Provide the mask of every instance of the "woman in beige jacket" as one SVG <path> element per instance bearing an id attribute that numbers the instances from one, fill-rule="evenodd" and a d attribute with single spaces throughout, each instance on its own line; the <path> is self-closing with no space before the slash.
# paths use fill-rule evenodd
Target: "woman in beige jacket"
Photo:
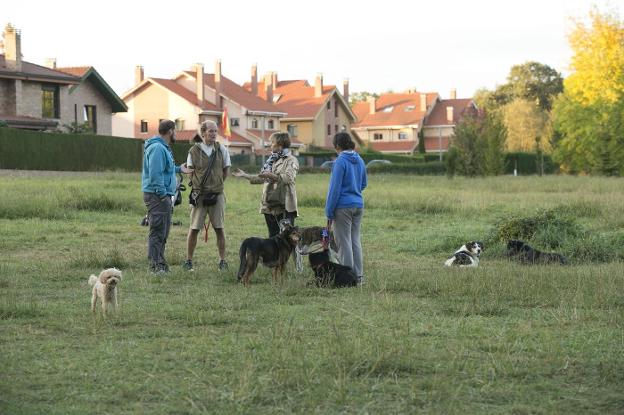
<path id="1" fill-rule="evenodd" d="M 296 177 L 299 169 L 299 164 L 297 158 L 293 156 L 290 150 L 291 143 L 288 133 L 279 132 L 271 135 L 271 147 L 272 153 L 262 168 L 259 174 L 255 175 L 249 174 L 239 169 L 234 172 L 232 176 L 245 178 L 252 184 L 263 184 L 262 202 L 260 213 L 264 214 L 270 237 L 277 235 L 279 231 L 279 220 L 288 219 L 293 226 L 297 215 Z"/>

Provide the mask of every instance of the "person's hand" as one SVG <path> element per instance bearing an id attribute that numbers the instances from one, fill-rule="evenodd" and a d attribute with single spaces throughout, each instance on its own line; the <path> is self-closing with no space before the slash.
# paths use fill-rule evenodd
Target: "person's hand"
<path id="1" fill-rule="evenodd" d="M 245 177 L 248 175 L 242 170 L 237 168 L 236 170 L 232 172 L 232 175 L 236 177 Z"/>
<path id="2" fill-rule="evenodd" d="M 185 174 L 189 174 L 189 173 L 193 172 L 193 169 L 187 167 L 186 163 L 185 163 L 180 166 L 181 172 Z"/>

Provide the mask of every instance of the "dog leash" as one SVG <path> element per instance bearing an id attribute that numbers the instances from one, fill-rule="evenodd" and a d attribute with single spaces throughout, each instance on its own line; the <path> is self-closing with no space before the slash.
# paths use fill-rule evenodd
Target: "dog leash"
<path id="1" fill-rule="evenodd" d="M 329 248 L 330 242 L 330 231 L 332 223 L 332 220 L 328 219 L 326 227 L 322 229 L 321 234 L 321 242 L 325 250 Z"/>

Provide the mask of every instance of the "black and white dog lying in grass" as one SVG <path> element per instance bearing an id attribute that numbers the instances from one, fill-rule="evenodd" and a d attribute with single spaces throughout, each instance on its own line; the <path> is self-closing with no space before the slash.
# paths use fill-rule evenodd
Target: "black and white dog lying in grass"
<path id="1" fill-rule="evenodd" d="M 479 263 L 479 259 L 480 255 L 483 250 L 483 243 L 478 241 L 470 241 L 457 250 L 450 258 L 445 261 L 444 265 L 449 267 L 453 266 L 466 267 L 476 267 Z"/>
<path id="2" fill-rule="evenodd" d="M 558 253 L 546 253 L 533 248 L 524 242 L 519 240 L 510 240 L 507 244 L 507 256 L 511 259 L 515 259 L 524 264 L 567 264 L 567 259 L 562 255 Z"/>

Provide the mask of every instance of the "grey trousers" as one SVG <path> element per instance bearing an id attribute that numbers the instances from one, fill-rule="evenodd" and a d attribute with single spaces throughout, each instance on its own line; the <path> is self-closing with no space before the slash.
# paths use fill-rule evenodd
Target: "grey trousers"
<path id="1" fill-rule="evenodd" d="M 361 223 L 363 212 L 363 208 L 345 208 L 341 209 L 336 209 L 335 213 L 334 230 L 334 236 L 338 250 L 338 255 L 341 264 L 352 268 L 358 277 L 363 276 L 363 261 L 361 239 Z"/>
<path id="2" fill-rule="evenodd" d="M 147 251 L 150 269 L 153 271 L 168 270 L 168 266 L 165 259 L 165 247 L 170 228 L 172 213 L 172 208 L 171 197 L 167 197 L 162 200 L 154 193 L 143 193 L 143 199 L 148 211 L 149 230 L 148 243 L 148 247 Z"/>

